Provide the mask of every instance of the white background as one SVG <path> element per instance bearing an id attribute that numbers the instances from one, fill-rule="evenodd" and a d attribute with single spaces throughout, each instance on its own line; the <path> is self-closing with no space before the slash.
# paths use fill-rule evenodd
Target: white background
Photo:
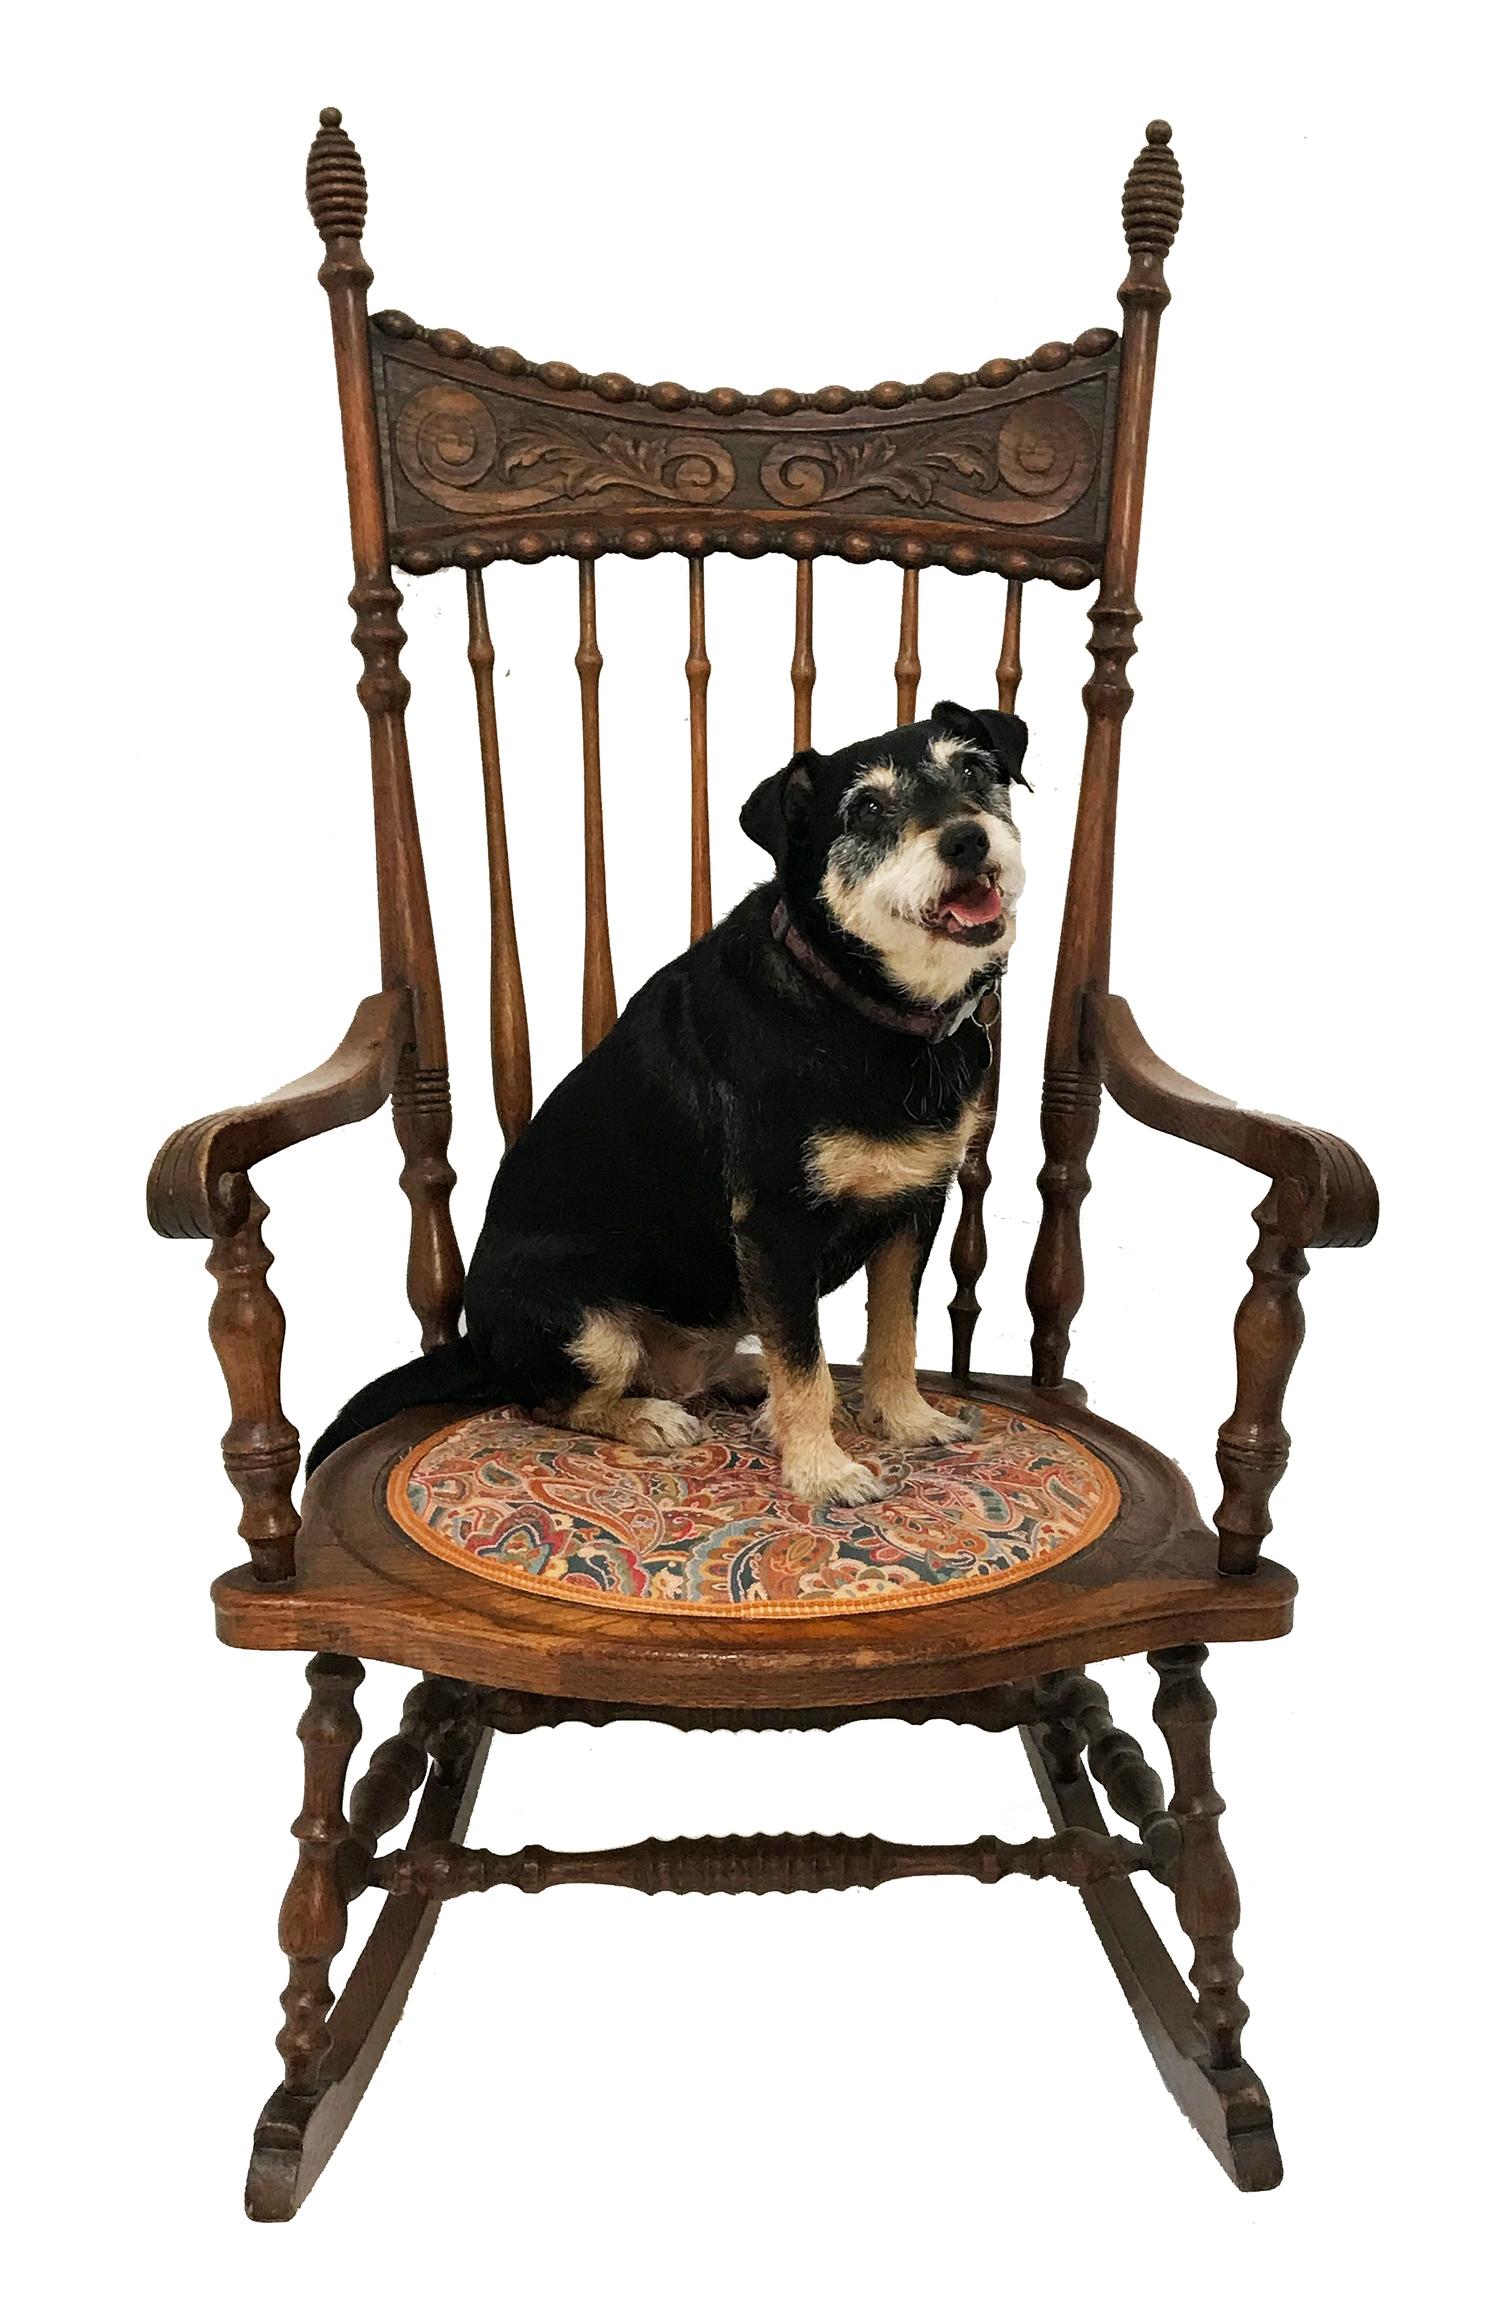
<path id="1" fill-rule="evenodd" d="M 1488 1049 L 1478 1022 L 1494 841 L 1479 560 L 1489 453 L 1478 68 L 1458 8 L 676 10 L 630 9 L 59 10 L 29 36 L 6 118 L 11 305 L 12 850 L 10 1332 L 24 1404 L 12 1446 L 14 1907 L 6 2112 L 25 2168 L 26 2307 L 73 2309 L 131 2290 L 168 2309 L 411 2305 L 411 2294 L 544 2309 L 976 2308 L 1068 2292 L 1118 2308 L 1464 2302 L 1489 2051 L 1477 1722 L 1491 1502 L 1487 1437 L 1458 1438 L 1480 1359 Z M 1274 1546 L 1304 1577 L 1295 1637 L 1213 1659 L 1228 1837 L 1244 1889 L 1248 2052 L 1272 2090 L 1289 2175 L 1277 2196 L 1238 2200 L 1164 2094 L 1071 1892 L 937 1884 L 735 1907 L 589 1891 L 455 1907 L 366 2106 L 293 2232 L 250 2229 L 237 2204 L 252 2118 L 271 2082 L 301 1663 L 217 1649 L 205 1588 L 238 1554 L 199 1252 L 146 1234 L 140 1188 L 155 1144 L 181 1119 L 261 1092 L 321 1059 L 378 973 L 333 374 L 301 168 L 320 104 L 339 102 L 368 167 L 374 302 L 589 368 L 763 387 L 961 369 L 1117 318 L 1119 184 L 1152 114 L 1171 117 L 1188 194 L 1159 373 L 1120 831 L 1115 981 L 1166 1058 L 1217 1087 L 1348 1135 L 1381 1180 L 1387 1219 L 1369 1252 L 1315 1254 Z M 499 1748 L 475 1838 L 575 1844 L 782 1824 L 944 1839 L 1038 1827 L 1015 1741 L 877 1727 L 827 1740 L 568 1731 Z M 1097 1141 L 1074 1369 L 1101 1409 L 1179 1455 L 1209 1507 L 1257 1179 L 1109 1116 Z M 578 761 L 571 566 L 492 574 L 503 752 L 540 1085 L 573 1058 L 579 993 Z M 349 1388 L 411 1350 L 395 1145 L 383 1117 L 266 1166 L 291 1416 L 310 1436 Z M 1029 894 L 1011 977 L 981 1362 L 1024 1366 L 1040 1042 L 1081 742 L 1086 598 L 1028 591 Z M 687 936 L 685 581 L 674 559 L 600 572 L 605 792 L 621 992 Z M 457 573 L 411 591 L 412 741 L 447 982 L 462 1239 L 471 1240 L 498 1149 L 486 1078 L 480 805 Z M 789 747 L 790 570 L 728 562 L 709 571 L 714 877 L 721 907 L 757 872 L 734 810 Z M 833 745 L 891 720 L 898 576 L 819 564 L 817 738 Z M 991 699 L 1001 583 L 925 580 L 922 698 Z M 403 1679 L 374 1667 L 360 1701 L 384 1735 Z M 1121 1718 L 1151 1734 L 1140 1667 L 1116 1674 Z M 940 1358 L 949 1273 L 938 1257 L 923 1327 Z M 848 1299 L 828 1314 L 834 1352 L 858 1348 Z"/>

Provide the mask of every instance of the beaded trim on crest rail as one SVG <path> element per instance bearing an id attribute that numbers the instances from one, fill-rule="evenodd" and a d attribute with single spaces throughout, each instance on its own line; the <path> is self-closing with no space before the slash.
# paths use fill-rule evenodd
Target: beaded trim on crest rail
<path id="1" fill-rule="evenodd" d="M 429 329 L 391 310 L 371 319 L 369 335 L 393 559 L 410 574 L 567 554 L 576 557 L 780 553 L 990 571 L 1080 588 L 1098 576 L 1104 535 L 1119 358 L 1117 333 L 1101 328 L 966 372 L 938 372 L 916 386 L 889 379 L 861 393 L 845 388 L 693 391 L 671 380 L 642 386 L 619 373 L 588 374 L 565 362 L 531 362 L 509 347 L 481 348 L 456 329 Z"/>

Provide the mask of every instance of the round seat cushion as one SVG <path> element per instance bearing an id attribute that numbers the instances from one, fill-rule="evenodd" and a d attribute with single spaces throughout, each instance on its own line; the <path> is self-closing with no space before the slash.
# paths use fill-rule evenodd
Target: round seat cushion
<path id="1" fill-rule="evenodd" d="M 1058 1564 L 1099 1538 L 1117 1514 L 1120 1489 L 1109 1467 L 1072 1435 L 1007 1408 L 934 1396 L 934 1404 L 966 1418 L 971 1436 L 953 1444 L 899 1452 L 839 1424 L 838 1437 L 854 1456 L 878 1466 L 890 1491 L 877 1504 L 817 1509 L 783 1491 L 779 1458 L 747 1409 L 711 1409 L 699 1443 L 663 1456 L 564 1429 L 511 1408 L 463 1416 L 419 1443 L 391 1472 L 386 1502 L 394 1520 L 425 1552 L 498 1584 L 602 1608 L 727 1616 L 809 1616 L 910 1607 L 996 1589 Z"/>

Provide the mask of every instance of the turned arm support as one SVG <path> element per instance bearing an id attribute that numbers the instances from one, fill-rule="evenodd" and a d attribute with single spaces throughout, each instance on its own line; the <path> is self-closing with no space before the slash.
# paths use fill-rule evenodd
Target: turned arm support
<path id="1" fill-rule="evenodd" d="M 1089 1000 L 1088 1035 L 1104 1085 L 1121 1108 L 1147 1126 L 1221 1154 L 1273 1179 L 1277 1225 L 1288 1242 L 1302 1248 L 1362 1246 L 1373 1237 L 1378 1219 L 1378 1197 L 1372 1177 L 1357 1153 L 1338 1137 L 1276 1116 L 1248 1110 L 1177 1073 L 1149 1048 L 1124 998 L 1110 995 Z"/>
<path id="2" fill-rule="evenodd" d="M 148 1220 L 160 1235 L 171 1238 L 214 1238 L 242 1220 L 248 1194 L 244 1180 L 249 1168 L 271 1155 L 375 1112 L 391 1094 L 400 1057 L 410 1037 L 408 993 L 398 988 L 363 1000 L 340 1046 L 320 1067 L 256 1102 L 195 1121 L 170 1136 L 157 1156 L 148 1185 Z"/>
<path id="3" fill-rule="evenodd" d="M 1305 1329 L 1299 1294 L 1308 1248 L 1361 1246 L 1372 1238 L 1378 1221 L 1378 1197 L 1372 1177 L 1353 1148 L 1330 1134 L 1240 1107 L 1171 1070 L 1147 1045 L 1122 997 L 1091 998 L 1086 1015 L 1087 1037 L 1102 1081 L 1122 1109 L 1152 1128 L 1213 1150 L 1270 1177 L 1270 1188 L 1253 1214 L 1259 1233 L 1248 1263 L 1253 1280 L 1235 1319 L 1237 1394 L 1234 1410 L 1219 1432 L 1217 1460 L 1225 1494 L 1214 1517 L 1220 1538 L 1220 1570 L 1227 1575 L 1252 1573 L 1270 1526 L 1269 1499 L 1286 1468 L 1291 1443 L 1281 1417 L 1284 1395 Z"/>
<path id="4" fill-rule="evenodd" d="M 411 1037 L 409 995 L 398 988 L 363 1001 L 342 1043 L 324 1065 L 260 1101 L 195 1122 L 170 1137 L 157 1157 L 148 1185 L 148 1215 L 153 1228 L 165 1237 L 210 1239 L 208 1268 L 217 1288 L 208 1327 L 228 1388 L 232 1420 L 223 1440 L 224 1463 L 244 1508 L 239 1528 L 260 1581 L 284 1586 L 295 1578 L 294 1546 L 300 1520 L 291 1498 L 300 1456 L 299 1437 L 283 1412 L 280 1397 L 284 1316 L 266 1277 L 272 1259 L 260 1232 L 267 1210 L 248 1177 L 259 1160 L 376 1111 L 390 1095 Z"/>

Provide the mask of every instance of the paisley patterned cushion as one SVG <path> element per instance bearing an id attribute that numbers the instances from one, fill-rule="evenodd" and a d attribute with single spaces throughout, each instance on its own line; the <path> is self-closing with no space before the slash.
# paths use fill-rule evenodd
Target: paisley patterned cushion
<path id="1" fill-rule="evenodd" d="M 1074 1437 L 1004 1407 L 938 1398 L 936 1404 L 966 1416 L 972 1436 L 959 1444 L 897 1453 L 842 1426 L 839 1435 L 855 1456 L 879 1463 L 890 1492 L 876 1505 L 814 1509 L 782 1491 L 779 1460 L 745 1409 L 711 1411 L 700 1444 L 660 1456 L 557 1428 L 510 1408 L 465 1417 L 424 1440 L 395 1467 L 388 1485 L 388 1506 L 398 1525 L 428 1553 L 489 1579 L 529 1592 L 618 1610 L 782 1617 L 905 1607 L 992 1590 L 1057 1564 L 1097 1539 L 1117 1514 L 1120 1490 L 1110 1469 Z"/>

